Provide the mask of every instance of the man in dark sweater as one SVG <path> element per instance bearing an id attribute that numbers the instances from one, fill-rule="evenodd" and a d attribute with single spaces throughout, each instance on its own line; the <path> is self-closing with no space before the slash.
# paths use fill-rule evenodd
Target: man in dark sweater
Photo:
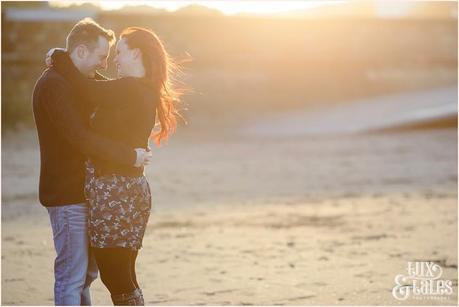
<path id="1" fill-rule="evenodd" d="M 83 100 L 79 94 L 71 88 L 67 80 L 53 69 L 45 70 L 35 85 L 33 96 L 33 110 L 39 138 L 41 163 L 39 190 L 40 203 L 47 208 L 52 226 L 54 243 L 57 255 L 55 262 L 55 278 L 54 293 L 56 305 L 91 305 L 89 286 L 98 274 L 97 266 L 89 249 L 87 222 L 88 208 L 85 202 L 84 190 L 85 170 L 85 161 L 88 156 L 95 156 L 127 165 L 142 166 L 146 155 L 144 149 L 136 149 L 111 141 L 89 131 L 89 118 L 94 109 L 88 102 Z M 67 37 L 67 48 L 73 62 L 80 72 L 89 78 L 99 79 L 103 76 L 96 74 L 96 69 L 105 69 L 110 48 L 115 39 L 113 32 L 105 29 L 90 19 L 84 19 L 76 24 Z"/>

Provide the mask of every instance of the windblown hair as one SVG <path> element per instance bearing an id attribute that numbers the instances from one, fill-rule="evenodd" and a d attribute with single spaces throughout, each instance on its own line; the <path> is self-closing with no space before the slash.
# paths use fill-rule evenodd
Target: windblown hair
<path id="1" fill-rule="evenodd" d="M 162 139 L 167 140 L 169 135 L 175 132 L 177 125 L 177 117 L 184 119 L 177 109 L 176 105 L 180 100 L 180 98 L 185 92 L 184 88 L 180 89 L 177 86 L 175 80 L 172 79 L 173 75 L 181 71 L 178 63 L 175 62 L 167 52 L 162 42 L 154 32 L 148 29 L 137 27 L 129 27 L 122 31 L 119 39 L 125 39 L 126 43 L 131 50 L 137 48 L 141 51 L 143 64 L 145 69 L 145 78 L 152 83 L 155 90 L 158 96 L 154 98 L 158 100 L 156 112 L 156 116 L 161 126 L 160 131 L 156 132 L 153 130 L 150 138 L 153 139 L 156 145 L 160 146 Z"/>

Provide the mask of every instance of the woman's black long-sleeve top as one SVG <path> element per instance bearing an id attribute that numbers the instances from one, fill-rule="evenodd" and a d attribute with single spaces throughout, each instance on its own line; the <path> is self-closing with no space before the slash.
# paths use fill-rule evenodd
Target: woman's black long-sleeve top
<path id="1" fill-rule="evenodd" d="M 86 78 L 76 69 L 67 52 L 57 50 L 52 55 L 53 67 L 65 77 L 75 89 L 86 96 L 96 110 L 90 119 L 90 127 L 95 132 L 112 140 L 126 144 L 134 148 L 146 148 L 148 144 L 148 139 L 155 124 L 156 108 L 160 97 L 146 78 L 127 77 L 113 80 L 101 80 L 97 81 Z M 141 176 L 144 170 L 133 166 L 129 166 L 96 157 L 90 157 L 94 165 L 97 176 L 116 174 L 127 176 Z"/>

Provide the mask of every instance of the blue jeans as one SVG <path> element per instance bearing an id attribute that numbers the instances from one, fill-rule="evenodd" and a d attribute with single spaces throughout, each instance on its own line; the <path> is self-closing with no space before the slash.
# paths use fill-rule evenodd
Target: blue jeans
<path id="1" fill-rule="evenodd" d="M 90 251 L 89 247 L 88 228 L 88 206 L 84 203 L 67 205 L 56 207 L 47 207 L 52 227 L 54 244 L 57 255 L 54 264 L 54 270 L 55 278 L 54 291 L 55 305 L 91 305 L 91 300 L 89 290 L 89 285 L 98 277 L 98 270 L 95 258 Z"/>

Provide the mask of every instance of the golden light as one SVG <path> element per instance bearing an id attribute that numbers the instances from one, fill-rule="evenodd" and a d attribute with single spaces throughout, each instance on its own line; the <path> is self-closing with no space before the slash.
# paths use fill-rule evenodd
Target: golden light
<path id="1" fill-rule="evenodd" d="M 63 7 L 78 4 L 91 3 L 100 7 L 105 10 L 112 10 L 119 9 L 125 6 L 147 5 L 157 8 L 161 8 L 170 11 L 174 11 L 186 6 L 193 4 L 201 5 L 207 7 L 217 9 L 227 15 L 232 15 L 242 13 L 248 13 L 262 15 L 300 10 L 304 10 L 321 6 L 343 2 L 344 1 L 89 1 L 85 2 L 77 1 L 50 1 L 50 4 L 57 7 Z"/>

